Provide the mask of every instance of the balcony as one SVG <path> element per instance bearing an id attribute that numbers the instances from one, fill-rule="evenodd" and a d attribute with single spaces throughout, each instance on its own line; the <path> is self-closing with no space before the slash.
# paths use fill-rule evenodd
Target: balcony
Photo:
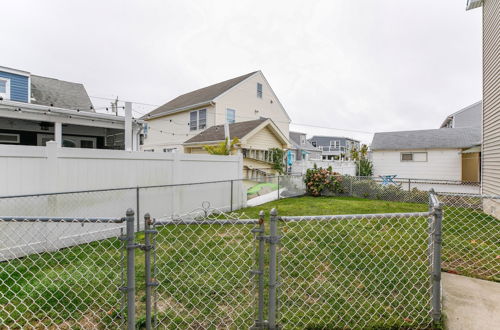
<path id="1" fill-rule="evenodd" d="M 273 163 L 273 155 L 272 151 L 267 150 L 251 149 L 243 148 L 245 149 L 242 149 L 243 158 L 245 158 L 271 164 Z"/>

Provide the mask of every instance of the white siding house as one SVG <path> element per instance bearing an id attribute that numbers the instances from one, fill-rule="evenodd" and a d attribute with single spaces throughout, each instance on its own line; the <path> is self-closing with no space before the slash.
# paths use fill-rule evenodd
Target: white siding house
<path id="1" fill-rule="evenodd" d="M 374 164 L 374 175 L 396 175 L 401 178 L 411 178 L 447 180 L 452 180 L 461 181 L 461 149 L 401 149 L 399 150 L 377 150 L 372 153 L 372 160 Z M 407 161 L 402 159 L 403 155 L 412 154 L 414 159 L 413 161 Z"/>
<path id="2" fill-rule="evenodd" d="M 142 117 L 147 123 L 146 137 L 142 149 L 147 151 L 164 152 L 176 151 L 183 152 L 183 143 L 209 128 L 216 125 L 229 124 L 266 118 L 271 119 L 284 136 L 288 137 L 289 131 L 290 118 L 261 71 L 256 71 L 181 95 L 177 97 Z"/>
<path id="3" fill-rule="evenodd" d="M 479 154 L 476 150 L 480 144 L 480 128 L 443 128 L 442 129 L 409 131 L 375 133 L 371 147 L 374 170 L 374 175 L 396 175 L 400 178 L 447 180 L 474 182 L 479 182 Z"/>

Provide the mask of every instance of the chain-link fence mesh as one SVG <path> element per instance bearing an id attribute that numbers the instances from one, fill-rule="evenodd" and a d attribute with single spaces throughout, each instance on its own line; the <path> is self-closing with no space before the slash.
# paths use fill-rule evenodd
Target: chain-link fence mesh
<path id="1" fill-rule="evenodd" d="M 442 267 L 444 271 L 496 281 L 500 281 L 500 220 L 494 216 L 490 204 L 500 208 L 500 196 L 463 195 L 457 194 L 440 194 L 439 199 L 443 205 L 443 244 Z"/>
<path id="2" fill-rule="evenodd" d="M 256 253 L 255 238 L 252 230 L 258 221 L 249 219 L 243 214 L 227 214 L 205 208 L 196 213 L 170 219 L 164 219 L 154 222 L 157 233 L 155 240 L 155 259 L 154 277 L 159 284 L 154 293 L 155 324 L 159 329 L 216 329 L 229 328 L 233 329 L 248 328 L 252 323 L 255 316 L 255 282 L 251 273 L 255 268 L 255 257 Z"/>
<path id="3" fill-rule="evenodd" d="M 405 327 L 412 328 L 424 328 L 431 323 L 430 287 L 429 236 L 428 215 L 422 214 L 363 216 L 283 217 L 285 221 L 280 224 L 281 236 L 281 248 L 279 277 L 279 323 L 286 329 L 330 329 L 386 327 L 391 328 Z"/>
<path id="4" fill-rule="evenodd" d="M 124 319 L 122 307 L 123 296 L 119 289 L 123 284 L 123 242 L 119 239 L 122 229 L 121 219 L 87 218 L 82 219 L 72 218 L 61 219 L 55 218 L 4 217 L 0 219 L 0 231 L 2 236 L 0 243 L 0 328 L 24 329 L 117 328 L 122 326 Z"/>

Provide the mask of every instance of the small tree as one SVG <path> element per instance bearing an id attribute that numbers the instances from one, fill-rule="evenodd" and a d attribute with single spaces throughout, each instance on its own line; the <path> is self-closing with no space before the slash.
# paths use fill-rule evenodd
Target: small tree
<path id="1" fill-rule="evenodd" d="M 350 150 L 350 156 L 351 160 L 358 160 L 359 158 L 359 153 L 357 149 L 357 147 L 356 149 L 355 147 Z"/>
<path id="2" fill-rule="evenodd" d="M 284 155 L 285 153 L 282 149 L 278 148 L 270 148 L 269 151 L 271 155 L 272 167 L 275 170 L 280 174 L 283 174 L 285 166 L 284 165 Z"/>
<path id="3" fill-rule="evenodd" d="M 215 145 L 204 145 L 203 147 L 209 154 L 218 155 L 229 155 L 233 153 L 236 149 L 236 145 L 240 143 L 239 138 L 234 138 L 229 144 L 228 138 L 226 138 L 224 142 L 219 143 Z"/>
<path id="4" fill-rule="evenodd" d="M 372 176 L 373 174 L 373 165 L 371 161 L 367 159 L 360 159 L 362 160 L 358 160 L 357 163 L 356 171 L 357 176 Z"/>
<path id="5" fill-rule="evenodd" d="M 368 146 L 365 144 L 364 143 L 361 147 L 360 151 L 361 159 L 365 159 L 367 158 L 368 150 Z"/>

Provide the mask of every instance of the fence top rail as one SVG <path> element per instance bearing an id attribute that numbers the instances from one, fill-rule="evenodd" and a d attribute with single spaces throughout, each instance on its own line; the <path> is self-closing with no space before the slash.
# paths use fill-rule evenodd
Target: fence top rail
<path id="1" fill-rule="evenodd" d="M 156 220 L 154 224 L 157 226 L 172 225 L 230 225 L 239 225 L 258 224 L 260 219 L 200 219 L 200 220 L 192 218 L 193 219 L 176 219 Z"/>
<path id="2" fill-rule="evenodd" d="M 75 217 L 47 217 L 25 216 L 0 216 L 0 222 L 34 222 L 57 223 L 63 222 L 66 223 L 123 223 L 125 220 L 125 218 L 111 218 L 95 217 L 91 218 Z"/>
<path id="3" fill-rule="evenodd" d="M 279 219 L 286 222 L 317 221 L 325 221 L 348 220 L 370 219 L 393 218 L 399 218 L 422 217 L 428 217 L 432 215 L 432 212 L 415 212 L 411 213 L 391 213 L 369 214 L 358 214 L 336 215 L 324 215 L 302 216 L 280 216 Z"/>
<path id="4" fill-rule="evenodd" d="M 436 192 L 437 195 L 440 196 L 445 196 L 464 197 L 478 198 L 487 199 L 500 199 L 500 195 L 489 195 L 477 194 L 457 193 L 440 192 Z"/>

